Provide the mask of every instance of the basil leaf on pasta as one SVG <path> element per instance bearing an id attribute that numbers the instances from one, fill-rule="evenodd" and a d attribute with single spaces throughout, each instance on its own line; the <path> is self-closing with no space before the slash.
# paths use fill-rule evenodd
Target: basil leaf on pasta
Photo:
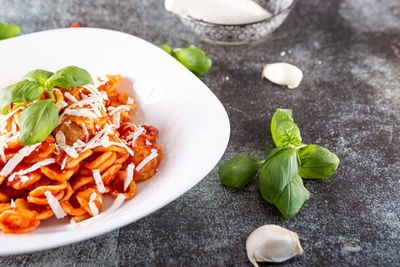
<path id="1" fill-rule="evenodd" d="M 0 109 L 3 114 L 7 114 L 8 112 L 6 106 L 11 103 L 24 103 L 32 101 L 37 99 L 43 94 L 44 88 L 43 86 L 35 82 L 28 80 L 24 80 L 9 86 L 1 90 L 0 91 Z"/>
<path id="2" fill-rule="evenodd" d="M 30 72 L 23 76 L 22 80 L 27 80 L 35 82 L 43 86 L 45 86 L 46 82 L 53 74 L 54 73 L 49 71 L 38 69 L 37 69 Z"/>
<path id="3" fill-rule="evenodd" d="M 42 141 L 48 137 L 57 125 L 58 121 L 58 111 L 53 101 L 49 99 L 36 102 L 28 106 L 21 112 L 19 120 L 20 120 L 20 125 L 21 133 L 19 141 L 21 145 L 25 146 L 34 144 Z"/>
<path id="4" fill-rule="evenodd" d="M 81 68 L 74 66 L 70 66 L 59 70 L 55 73 L 46 81 L 46 86 L 50 91 L 54 86 L 58 86 L 64 88 L 69 88 L 79 86 L 83 86 L 89 84 L 93 84 L 93 81 L 89 73 L 85 70 Z"/>

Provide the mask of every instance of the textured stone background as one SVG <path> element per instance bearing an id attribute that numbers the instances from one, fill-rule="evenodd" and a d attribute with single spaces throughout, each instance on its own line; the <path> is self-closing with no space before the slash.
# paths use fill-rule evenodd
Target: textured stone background
<path id="1" fill-rule="evenodd" d="M 223 103 L 230 117 L 232 130 L 230 142 L 222 161 L 244 152 L 263 159 L 273 147 L 269 130 L 270 119 L 276 107 L 292 108 L 305 142 L 323 145 L 336 153 L 342 161 L 338 171 L 331 179 L 320 181 L 304 181 L 312 196 L 296 216 L 287 221 L 259 196 L 256 181 L 241 191 L 227 188 L 218 183 L 217 167 L 200 183 L 182 197 L 155 213 L 137 222 L 97 238 L 60 248 L 25 255 L 0 257 L 0 265 L 7 266 L 125 266 L 129 265 L 162 266 L 197 266 L 249 265 L 245 251 L 245 241 L 249 233 L 258 226 L 271 223 L 284 226 L 299 234 L 305 253 L 281 265 L 302 266 L 334 265 L 339 266 L 392 266 L 400 263 L 400 151 L 400 2 L 388 0 L 346 0 L 326 1 L 300 0 L 284 24 L 264 42 L 254 45 L 229 47 L 212 45 L 199 40 L 181 24 L 175 16 L 164 11 L 162 0 L 130 1 L 102 0 L 97 1 L 63 0 L 0 0 L 0 21 L 18 24 L 24 33 L 69 26 L 72 22 L 79 22 L 84 26 L 108 28 L 133 34 L 156 44 L 168 43 L 176 47 L 186 46 L 193 43 L 202 48 L 213 60 L 214 66 L 202 79 Z M 263 64 L 275 61 L 285 61 L 299 66 L 306 74 L 299 89 L 289 90 L 259 79 Z M 285 56 L 279 55 L 283 51 L 287 52 Z"/>

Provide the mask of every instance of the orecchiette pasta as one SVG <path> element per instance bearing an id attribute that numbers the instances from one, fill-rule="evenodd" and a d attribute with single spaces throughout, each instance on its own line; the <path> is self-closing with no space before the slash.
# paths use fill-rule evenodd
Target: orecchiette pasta
<path id="1" fill-rule="evenodd" d="M 0 116 L 0 228 L 4 234 L 20 234 L 30 232 L 37 228 L 42 220 L 46 220 L 54 216 L 60 218 L 67 216 L 75 222 L 79 222 L 100 214 L 103 208 L 104 195 L 117 196 L 122 193 L 128 201 L 136 195 L 136 183 L 150 178 L 156 173 L 162 157 L 162 148 L 156 142 L 158 130 L 151 126 L 131 124 L 130 112 L 137 107 L 135 99 L 130 95 L 117 91 L 117 86 L 121 79 L 121 75 L 108 75 L 97 80 L 95 84 L 81 87 L 65 88 L 57 87 L 53 92 L 59 116 L 59 123 L 52 133 L 43 142 L 27 147 L 21 146 L 18 141 L 20 136 L 19 119 L 20 114 L 31 102 L 16 106 L 12 103 L 7 107 L 9 114 Z M 40 99 L 46 99 L 50 97 L 46 92 Z"/>

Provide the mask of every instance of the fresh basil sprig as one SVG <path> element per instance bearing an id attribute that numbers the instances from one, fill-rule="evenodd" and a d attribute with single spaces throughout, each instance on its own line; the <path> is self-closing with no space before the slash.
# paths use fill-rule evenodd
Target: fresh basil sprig
<path id="1" fill-rule="evenodd" d="M 0 23 L 0 40 L 1 40 L 17 36 L 18 35 L 20 31 L 20 27 L 19 26 L 5 23 Z"/>
<path id="2" fill-rule="evenodd" d="M 205 73 L 211 68 L 212 64 L 212 60 L 208 57 L 206 55 L 202 50 L 193 45 L 186 48 L 178 48 L 173 50 L 170 46 L 166 45 L 162 45 L 159 47 L 165 51 L 176 59 L 188 69 L 193 72 L 200 75 Z"/>
<path id="3" fill-rule="evenodd" d="M 64 88 L 69 88 L 79 86 L 83 86 L 87 84 L 94 84 L 90 74 L 85 70 L 74 66 L 70 66 L 60 70 L 55 73 L 49 71 L 38 69 L 30 72 L 23 76 L 22 81 L 7 87 L 0 91 L 0 111 L 4 114 L 8 114 L 8 108 L 11 108 L 10 104 L 14 104 L 13 108 L 24 105 L 27 103 L 37 100 L 42 97 L 44 90 L 48 93 L 50 99 L 41 100 L 30 104 L 21 112 L 20 117 L 19 126 L 21 130 L 21 134 L 19 140 L 20 144 L 25 146 L 34 144 L 43 141 L 55 128 L 58 122 L 58 111 L 55 105 L 55 100 L 52 92 L 54 87 L 57 86 Z"/>
<path id="4" fill-rule="evenodd" d="M 302 140 L 298 126 L 294 122 L 292 115 L 292 111 L 288 109 L 277 109 L 273 116 L 271 123 L 271 134 L 274 142 L 277 148 L 271 151 L 262 165 L 259 177 L 259 185 L 261 196 L 269 203 L 277 207 L 283 216 L 288 219 L 297 213 L 304 203 L 309 198 L 310 194 L 303 184 L 302 178 L 307 178 L 314 179 L 331 177 L 337 169 L 340 162 L 338 157 L 327 149 L 317 145 L 306 145 L 302 144 Z M 222 183 L 227 186 L 232 187 L 242 187 L 251 181 L 257 173 L 259 161 L 247 155 L 236 156 L 220 166 L 219 171 L 219 176 Z M 237 182 L 242 180 L 242 184 Z M 238 184 L 242 186 L 235 186 Z"/>

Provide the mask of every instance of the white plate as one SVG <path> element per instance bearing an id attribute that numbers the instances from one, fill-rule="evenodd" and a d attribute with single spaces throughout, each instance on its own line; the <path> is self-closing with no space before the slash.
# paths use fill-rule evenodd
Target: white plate
<path id="1" fill-rule="evenodd" d="M 27 72 L 39 68 L 54 71 L 70 65 L 75 65 L 86 69 L 94 76 L 102 74 L 121 74 L 125 79 L 122 86 L 132 93 L 132 83 L 136 91 L 135 96 L 139 104 L 139 111 L 142 121 L 159 129 L 160 135 L 158 141 L 163 147 L 164 156 L 156 176 L 148 181 L 139 183 L 136 197 L 126 203 L 113 214 L 90 225 L 69 229 L 69 221 L 65 219 L 61 220 L 51 219 L 42 223 L 36 231 L 22 235 L 8 235 L 0 234 L 0 255 L 23 253 L 56 247 L 87 239 L 110 231 L 140 219 L 168 204 L 190 189 L 211 171 L 226 150 L 230 132 L 229 119 L 223 106 L 211 91 L 194 75 L 169 55 L 157 47 L 139 38 L 124 33 L 102 29 L 86 28 L 75 28 L 46 31 L 0 41 L 0 88 L 16 82 Z"/>

